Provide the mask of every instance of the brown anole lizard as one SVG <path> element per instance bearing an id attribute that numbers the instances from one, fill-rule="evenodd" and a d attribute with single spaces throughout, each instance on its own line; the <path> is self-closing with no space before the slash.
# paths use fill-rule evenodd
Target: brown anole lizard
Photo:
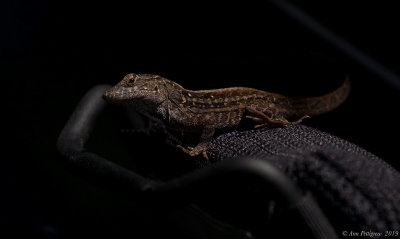
<path id="1" fill-rule="evenodd" d="M 183 132 L 196 132 L 200 134 L 200 142 L 194 147 L 176 146 L 192 156 L 202 154 L 207 159 L 206 148 L 216 132 L 222 132 L 232 130 L 238 126 L 244 119 L 248 119 L 256 128 L 261 127 L 271 128 L 297 124 L 307 117 L 324 113 L 332 110 L 344 102 L 350 92 L 350 84 L 347 76 L 342 86 L 330 93 L 322 96 L 303 98 L 290 97 L 251 88 L 241 87 L 194 91 L 186 89 L 174 82 L 157 75 L 132 73 L 125 76 L 122 81 L 104 93 L 103 97 L 107 102 L 133 105 L 139 112 L 152 119 L 163 123 L 167 128 Z M 298 117 L 294 122 L 288 119 L 294 117 Z"/>

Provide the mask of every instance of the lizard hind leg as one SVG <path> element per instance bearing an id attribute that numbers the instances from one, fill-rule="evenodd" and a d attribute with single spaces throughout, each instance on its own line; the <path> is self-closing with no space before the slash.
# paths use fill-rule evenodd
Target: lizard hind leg
<path id="1" fill-rule="evenodd" d="M 256 123 L 255 128 L 272 128 L 281 127 L 285 125 L 295 125 L 301 123 L 304 119 L 309 118 L 308 114 L 301 117 L 301 118 L 295 121 L 290 122 L 285 118 L 284 117 L 274 118 L 268 116 L 262 112 L 255 109 L 251 107 L 246 107 L 246 111 L 248 115 L 246 115 L 246 117 Z"/>

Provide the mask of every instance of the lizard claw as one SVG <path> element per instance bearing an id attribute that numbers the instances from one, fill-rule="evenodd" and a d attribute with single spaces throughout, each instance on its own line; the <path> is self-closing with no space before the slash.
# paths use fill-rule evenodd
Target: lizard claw
<path id="1" fill-rule="evenodd" d="M 175 146 L 180 149 L 184 152 L 188 154 L 193 157 L 202 154 L 203 157 L 207 160 L 208 160 L 208 157 L 206 153 L 206 148 L 200 147 L 189 147 L 191 146 L 186 147 L 186 148 L 180 145 Z"/>
<path id="2" fill-rule="evenodd" d="M 203 157 L 208 161 L 209 159 L 206 151 L 204 150 L 202 153 Z"/>

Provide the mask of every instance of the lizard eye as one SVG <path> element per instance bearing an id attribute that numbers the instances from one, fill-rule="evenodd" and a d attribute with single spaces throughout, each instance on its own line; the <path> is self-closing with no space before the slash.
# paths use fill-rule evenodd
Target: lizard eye
<path id="1" fill-rule="evenodd" d="M 132 84 L 136 81 L 132 78 L 131 79 L 130 78 L 128 82 L 131 84 Z"/>

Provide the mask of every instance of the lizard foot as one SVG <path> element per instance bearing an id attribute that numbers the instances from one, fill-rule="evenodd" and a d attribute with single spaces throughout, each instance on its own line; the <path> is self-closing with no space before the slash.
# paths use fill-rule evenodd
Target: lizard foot
<path id="1" fill-rule="evenodd" d="M 199 145 L 195 147 L 189 147 L 191 146 L 186 147 L 186 148 L 180 145 L 175 146 L 180 149 L 184 152 L 188 154 L 193 157 L 202 154 L 203 157 L 207 160 L 208 160 L 208 157 L 206 151 L 206 147 L 204 147 L 201 145 Z"/>

